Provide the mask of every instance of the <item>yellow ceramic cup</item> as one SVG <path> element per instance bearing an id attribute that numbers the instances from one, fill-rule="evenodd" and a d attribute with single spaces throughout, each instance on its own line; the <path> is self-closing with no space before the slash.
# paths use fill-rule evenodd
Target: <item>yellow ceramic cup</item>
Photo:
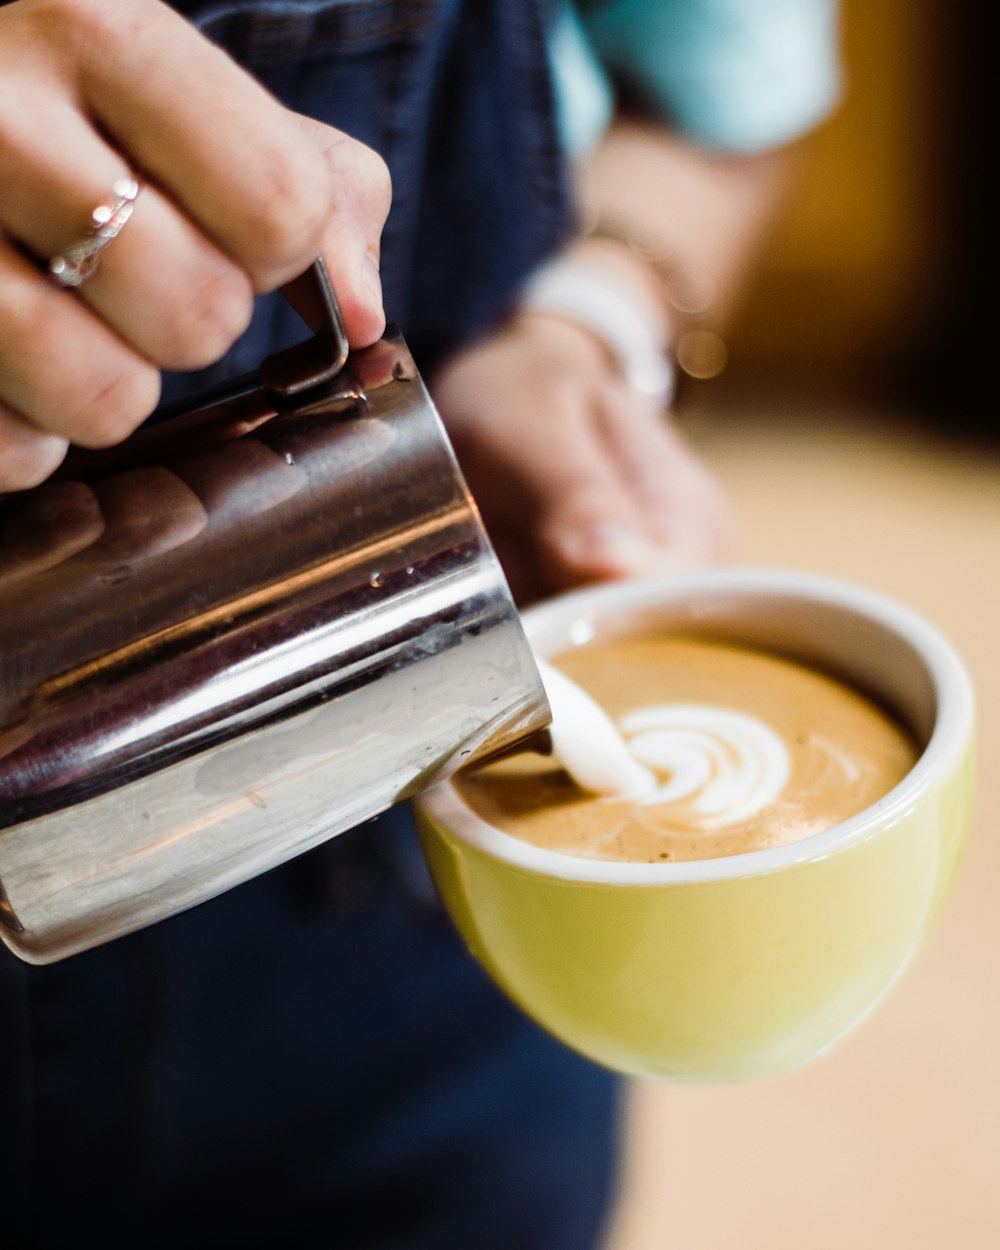
<path id="1" fill-rule="evenodd" d="M 923 749 L 913 771 L 881 801 L 847 822 L 796 843 L 721 859 L 657 864 L 599 861 L 538 849 L 501 832 L 472 814 L 450 783 L 437 787 L 417 803 L 425 853 L 443 902 L 474 955 L 511 998 L 548 1031 L 591 1059 L 625 1073 L 677 1081 L 736 1081 L 785 1071 L 818 1056 L 860 1022 L 897 979 L 917 951 L 953 880 L 968 827 L 971 798 L 973 700 L 962 661 L 935 629 L 906 608 L 865 589 L 797 573 L 760 570 L 725 571 L 595 587 L 550 601 L 525 613 L 525 629 L 542 657 L 590 643 L 678 628 L 763 647 L 820 667 L 882 701 L 912 727 Z"/>

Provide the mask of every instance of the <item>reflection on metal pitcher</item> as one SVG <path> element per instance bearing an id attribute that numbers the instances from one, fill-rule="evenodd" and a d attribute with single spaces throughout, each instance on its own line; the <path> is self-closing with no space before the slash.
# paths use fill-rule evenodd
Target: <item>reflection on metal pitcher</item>
<path id="1" fill-rule="evenodd" d="M 24 958 L 44 962 L 125 933 L 211 896 L 385 809 L 479 755 L 504 748 L 544 727 L 549 713 L 518 615 L 433 407 L 403 341 L 395 333 L 343 362 L 334 304 L 315 341 L 271 361 L 212 402 L 153 421 L 116 449 L 75 453 L 51 482 L 0 503 L 0 935 Z M 298 385 L 295 368 L 312 370 L 310 386 Z M 320 295 L 333 304 L 324 275 L 317 269 Z"/>

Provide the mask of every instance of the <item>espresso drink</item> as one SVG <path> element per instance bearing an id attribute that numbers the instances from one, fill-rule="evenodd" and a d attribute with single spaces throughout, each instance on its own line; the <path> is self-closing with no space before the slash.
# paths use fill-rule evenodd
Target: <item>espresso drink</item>
<path id="1" fill-rule="evenodd" d="M 678 637 L 646 637 L 580 647 L 557 657 L 553 663 L 594 698 L 617 725 L 634 759 L 652 773 L 652 784 L 634 796 L 598 797 L 580 789 L 553 758 L 528 754 L 511 757 L 464 776 L 457 786 L 475 813 L 507 833 L 544 848 L 594 858 L 653 862 L 712 858 L 766 848 L 814 834 L 860 812 L 886 794 L 913 766 L 918 751 L 909 734 L 879 707 L 848 686 L 817 671 L 767 653 L 715 641 Z"/>

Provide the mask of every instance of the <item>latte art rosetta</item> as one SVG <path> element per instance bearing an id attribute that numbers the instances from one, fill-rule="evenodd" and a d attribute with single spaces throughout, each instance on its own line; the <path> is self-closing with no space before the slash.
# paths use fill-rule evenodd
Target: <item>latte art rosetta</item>
<path id="1" fill-rule="evenodd" d="M 660 782 L 638 800 L 644 805 L 666 804 L 679 800 L 692 800 L 694 809 L 720 826 L 748 819 L 776 800 L 790 777 L 790 756 L 780 737 L 759 718 L 721 707 L 695 704 L 675 704 L 638 709 L 618 721 L 632 758 L 652 770 Z"/>
<path id="2" fill-rule="evenodd" d="M 606 740 L 593 734 L 583 713 L 570 716 L 570 734 L 553 734 L 555 755 L 519 754 L 468 774 L 459 781 L 460 794 L 480 817 L 507 833 L 538 846 L 576 856 L 652 862 L 701 859 L 765 849 L 821 832 L 876 803 L 913 768 L 916 746 L 904 727 L 865 695 L 830 676 L 786 658 L 729 643 L 690 637 L 647 636 L 592 643 L 559 654 L 555 663 L 604 713 L 625 744 L 624 758 L 646 782 L 625 787 L 612 777 L 589 778 L 595 755 L 600 763 L 607 752 Z M 558 745 L 593 738 L 591 756 L 575 754 L 578 767 L 570 769 Z"/>

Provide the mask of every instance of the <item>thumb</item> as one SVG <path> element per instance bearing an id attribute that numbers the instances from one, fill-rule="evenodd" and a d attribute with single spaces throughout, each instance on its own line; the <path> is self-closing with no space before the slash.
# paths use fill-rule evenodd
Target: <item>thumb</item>
<path id="1" fill-rule="evenodd" d="M 301 116 L 299 122 L 315 141 L 325 157 L 334 190 L 334 211 L 324 233 L 321 250 L 343 318 L 351 347 L 367 347 L 381 336 L 386 325 L 379 269 L 381 235 L 391 202 L 391 179 L 386 164 L 374 150 L 334 128 Z"/>

